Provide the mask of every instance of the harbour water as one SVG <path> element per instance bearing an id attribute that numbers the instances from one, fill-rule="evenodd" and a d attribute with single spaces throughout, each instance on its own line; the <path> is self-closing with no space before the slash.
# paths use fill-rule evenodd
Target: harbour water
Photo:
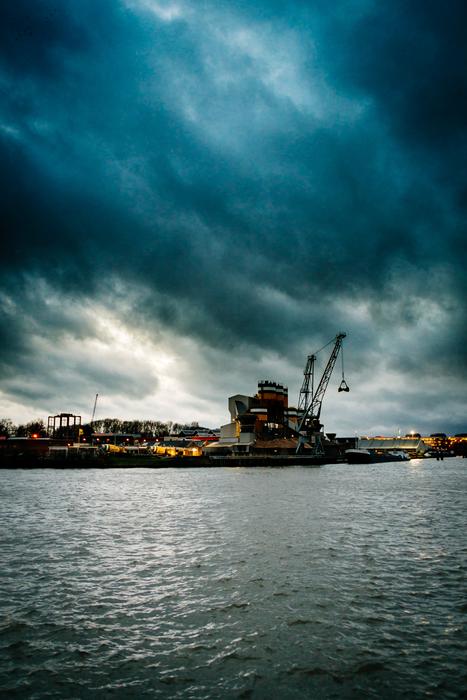
<path id="1" fill-rule="evenodd" d="M 1 577 L 0 683 L 4 696 L 14 698 L 444 698 L 464 698 L 467 691 L 467 589 L 467 460 L 457 458 L 377 465 L 328 465 L 316 470 L 307 467 L 151 470 L 2 470 L 0 484 Z"/>

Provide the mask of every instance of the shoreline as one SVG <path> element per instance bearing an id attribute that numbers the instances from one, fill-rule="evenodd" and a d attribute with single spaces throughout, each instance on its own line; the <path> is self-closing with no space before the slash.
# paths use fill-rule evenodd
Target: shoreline
<path id="1" fill-rule="evenodd" d="M 136 468 L 160 469 L 175 468 L 190 468 L 194 469 L 224 467 L 276 467 L 299 466 L 319 467 L 324 464 L 336 463 L 335 459 L 310 455 L 270 455 L 198 457 L 182 457 L 156 458 L 144 455 L 127 457 L 108 456 L 89 459 L 78 457 L 62 459 L 54 459 L 26 456 L 7 457 L 0 460 L 0 470 L 9 469 L 91 469 Z"/>

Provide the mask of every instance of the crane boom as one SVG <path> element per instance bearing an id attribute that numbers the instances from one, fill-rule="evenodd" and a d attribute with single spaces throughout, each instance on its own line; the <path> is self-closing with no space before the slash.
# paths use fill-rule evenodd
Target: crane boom
<path id="1" fill-rule="evenodd" d="M 97 403 L 98 397 L 98 393 L 96 393 L 93 409 L 91 420 L 91 426 L 94 421 L 96 410 Z"/>
<path id="2" fill-rule="evenodd" d="M 310 406 L 309 413 L 315 418 L 319 419 L 321 411 L 323 399 L 332 373 L 340 350 L 342 346 L 342 342 L 346 335 L 345 333 L 339 333 L 336 337 L 334 346 L 318 386 L 314 395 Z"/>

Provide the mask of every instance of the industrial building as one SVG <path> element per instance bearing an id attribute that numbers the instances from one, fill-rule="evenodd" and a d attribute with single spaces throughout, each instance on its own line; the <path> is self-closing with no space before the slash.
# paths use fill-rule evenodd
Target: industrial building
<path id="1" fill-rule="evenodd" d="M 288 387 L 276 382 L 264 380 L 258 383 L 257 393 L 253 396 L 239 394 L 229 397 L 228 404 L 231 421 L 221 427 L 218 442 L 206 447 L 206 451 L 217 450 L 227 450 L 236 453 L 249 453 L 261 444 L 274 441 L 274 450 L 280 449 L 295 450 L 297 443 L 296 437 L 297 429 L 297 409 L 288 406 Z"/>

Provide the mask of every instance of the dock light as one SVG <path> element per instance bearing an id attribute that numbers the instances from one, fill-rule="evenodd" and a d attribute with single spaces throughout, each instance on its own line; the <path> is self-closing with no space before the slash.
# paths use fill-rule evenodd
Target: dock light
<path id="1" fill-rule="evenodd" d="M 30 436 L 34 439 L 36 439 L 40 436 L 36 433 L 35 433 Z"/>

